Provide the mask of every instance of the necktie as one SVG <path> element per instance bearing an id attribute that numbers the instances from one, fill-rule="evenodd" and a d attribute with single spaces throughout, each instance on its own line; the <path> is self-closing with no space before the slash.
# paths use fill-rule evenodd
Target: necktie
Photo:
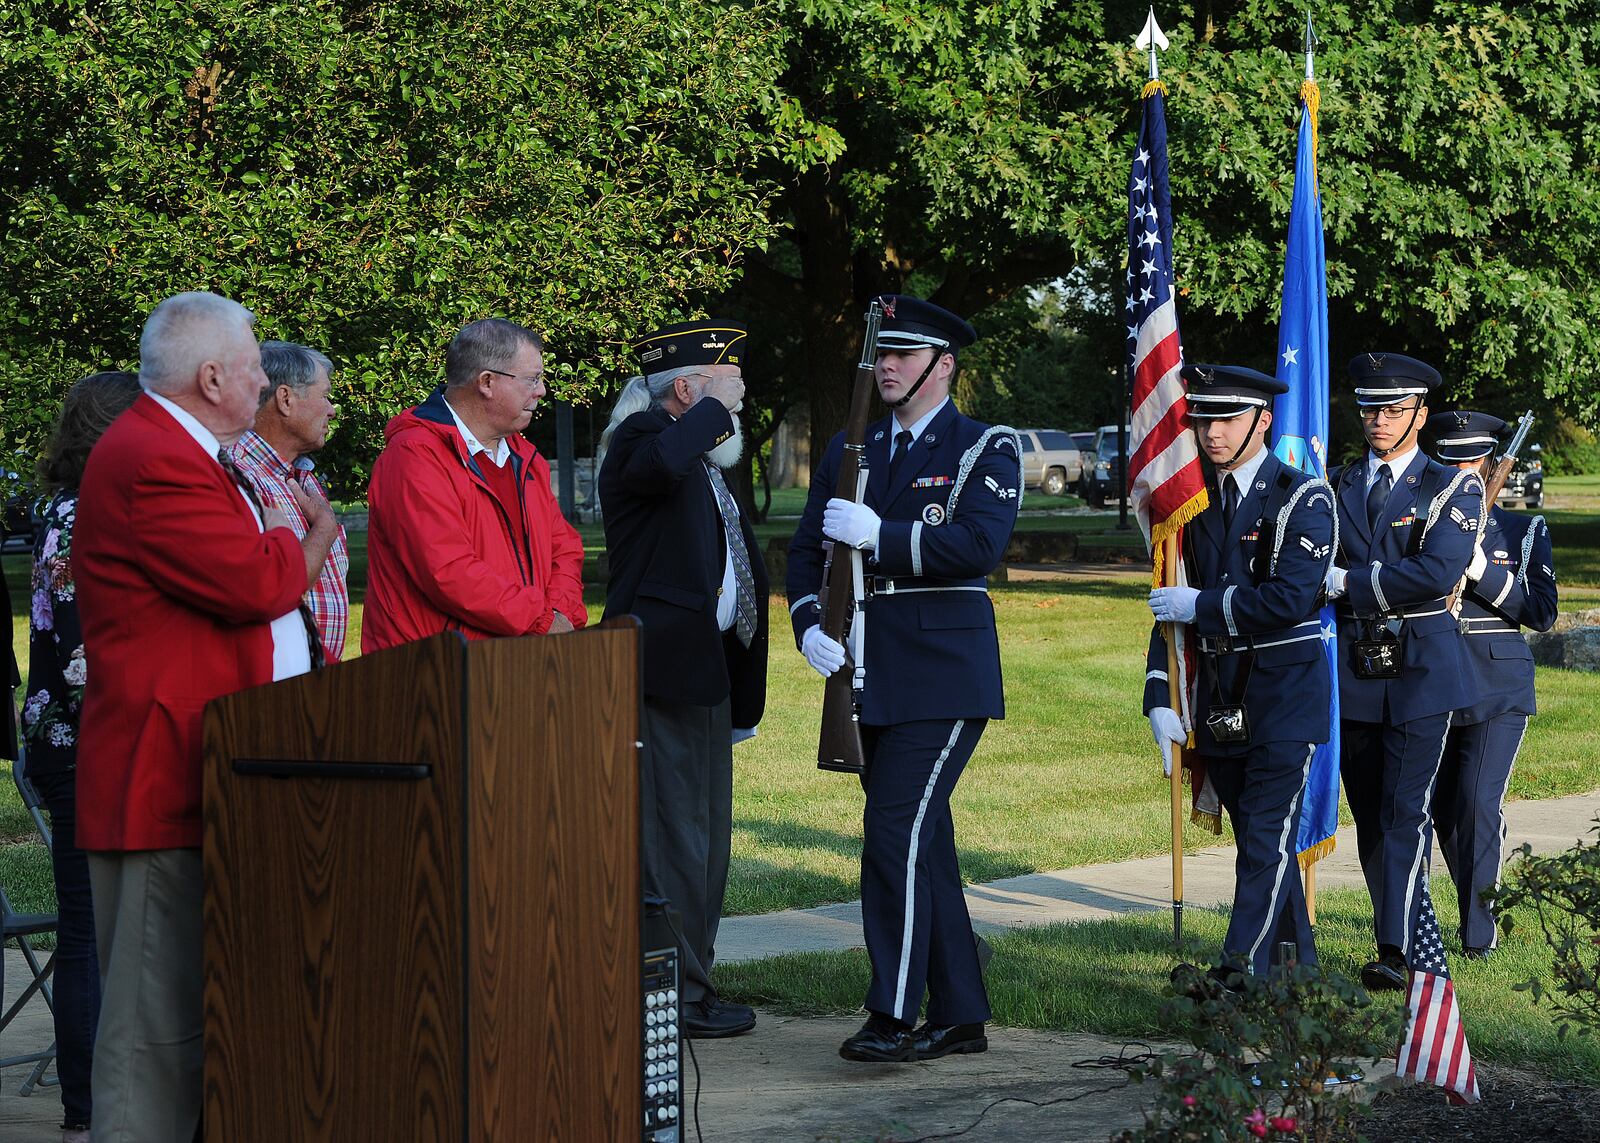
<path id="1" fill-rule="evenodd" d="M 707 460 L 705 466 L 715 495 L 735 573 L 736 599 L 735 632 L 742 645 L 749 648 L 757 628 L 757 614 L 753 575 L 749 554 L 739 521 L 737 509 L 720 469 Z"/>
<path id="2" fill-rule="evenodd" d="M 1382 513 L 1392 487 L 1392 476 L 1388 464 L 1379 465 L 1377 475 L 1368 494 L 1366 506 L 1369 530 L 1375 533 L 1378 521 Z"/>
<path id="3" fill-rule="evenodd" d="M 220 464 L 260 517 L 263 530 L 266 526 L 264 506 L 253 483 L 238 467 L 226 449 L 220 449 L 217 455 Z M 319 631 L 313 614 L 303 595 L 298 605 L 298 612 L 306 632 L 312 668 L 321 668 L 325 663 L 325 656 Z"/>
<path id="4" fill-rule="evenodd" d="M 903 459 L 909 450 L 913 439 L 913 435 L 910 430 L 902 429 L 894 437 L 896 446 L 889 463 L 889 483 L 892 488 Z"/>
<path id="5" fill-rule="evenodd" d="M 1222 484 L 1223 526 L 1225 536 L 1231 537 L 1239 500 L 1237 484 L 1232 472 L 1225 474 Z"/>

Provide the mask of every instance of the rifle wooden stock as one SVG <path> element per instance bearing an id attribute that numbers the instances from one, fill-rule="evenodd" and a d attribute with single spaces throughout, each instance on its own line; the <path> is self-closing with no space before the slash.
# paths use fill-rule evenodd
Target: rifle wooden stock
<path id="1" fill-rule="evenodd" d="M 1500 457 L 1491 470 L 1486 486 L 1484 500 L 1486 517 L 1488 512 L 1496 503 L 1514 467 L 1517 455 L 1525 441 L 1533 422 L 1531 408 L 1520 418 L 1514 435 L 1508 446 L 1506 453 Z"/>
<path id="2" fill-rule="evenodd" d="M 856 693 L 858 665 L 849 651 L 848 634 L 853 612 L 860 604 L 855 591 L 860 577 L 860 551 L 830 540 L 824 540 L 826 560 L 818 601 L 823 633 L 847 647 L 846 664 L 826 679 L 818 756 L 819 769 L 861 774 L 865 772 L 865 757 L 859 729 L 859 705 Z M 866 315 L 867 328 L 861 360 L 857 365 L 835 494 L 839 498 L 860 501 L 863 492 L 865 467 L 863 460 L 866 431 L 875 385 L 876 346 L 882 309 L 875 300 Z"/>

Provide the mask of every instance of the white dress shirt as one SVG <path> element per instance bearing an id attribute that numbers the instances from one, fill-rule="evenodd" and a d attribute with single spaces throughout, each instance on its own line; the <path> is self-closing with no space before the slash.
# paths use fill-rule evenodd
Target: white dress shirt
<path id="1" fill-rule="evenodd" d="M 297 607 L 273 620 L 270 627 L 273 644 L 273 682 L 309 672 L 312 666 L 307 631 Z M 200 446 L 214 463 L 221 465 L 217 455 L 222 447 L 214 435 L 191 413 L 159 394 L 146 389 L 145 393 L 168 412 Z M 260 529 L 265 530 L 261 515 L 242 488 L 237 488 L 239 495 L 250 509 Z"/>

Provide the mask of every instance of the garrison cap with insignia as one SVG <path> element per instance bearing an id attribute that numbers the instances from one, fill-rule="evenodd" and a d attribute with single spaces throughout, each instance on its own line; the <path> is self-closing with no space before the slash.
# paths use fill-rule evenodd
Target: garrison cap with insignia
<path id="1" fill-rule="evenodd" d="M 1359 405 L 1368 407 L 1395 404 L 1417 395 L 1425 403 L 1427 394 L 1442 382 L 1439 371 L 1423 362 L 1397 353 L 1363 353 L 1350 360 L 1348 371 L 1356 383 L 1354 391 Z"/>
<path id="2" fill-rule="evenodd" d="M 1475 461 L 1489 455 L 1508 426 L 1502 419 L 1486 413 L 1468 410 L 1448 410 L 1434 413 L 1429 417 L 1424 429 L 1424 441 L 1438 461 L 1449 464 Z"/>
<path id="3" fill-rule="evenodd" d="M 637 341 L 633 348 L 639 356 L 642 372 L 647 377 L 667 370 L 691 366 L 726 364 L 742 365 L 747 328 L 742 324 L 718 319 L 703 319 L 670 325 Z"/>
<path id="4" fill-rule="evenodd" d="M 930 302 L 906 295 L 884 294 L 875 298 L 884 310 L 878 340 L 878 350 L 907 351 L 929 348 L 952 354 L 976 341 L 977 335 L 972 326 L 957 315 Z"/>
<path id="5" fill-rule="evenodd" d="M 1250 411 L 1270 408 L 1274 396 L 1287 392 L 1289 385 L 1275 378 L 1246 367 L 1213 365 L 1183 365 L 1181 375 L 1188 387 L 1188 409 L 1190 417 L 1196 419 L 1228 419 Z"/>

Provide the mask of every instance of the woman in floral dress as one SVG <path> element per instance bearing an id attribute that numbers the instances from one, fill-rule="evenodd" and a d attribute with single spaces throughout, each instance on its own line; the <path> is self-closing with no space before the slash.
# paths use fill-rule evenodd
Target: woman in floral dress
<path id="1" fill-rule="evenodd" d="M 72 534 L 80 481 L 92 445 L 141 392 L 136 375 L 123 372 L 104 372 L 82 378 L 69 391 L 51 442 L 39 463 L 39 477 L 48 497 L 39 504 L 31 588 L 30 668 L 21 721 L 29 775 L 49 811 L 53 825 L 53 869 L 58 905 L 58 941 L 54 987 L 57 1064 L 64 1112 L 63 1143 L 88 1143 L 91 1112 L 90 1080 L 93 1044 L 100 1003 L 100 983 L 87 861 L 74 839 L 76 746 L 82 697 L 87 675 L 71 565 Z"/>

